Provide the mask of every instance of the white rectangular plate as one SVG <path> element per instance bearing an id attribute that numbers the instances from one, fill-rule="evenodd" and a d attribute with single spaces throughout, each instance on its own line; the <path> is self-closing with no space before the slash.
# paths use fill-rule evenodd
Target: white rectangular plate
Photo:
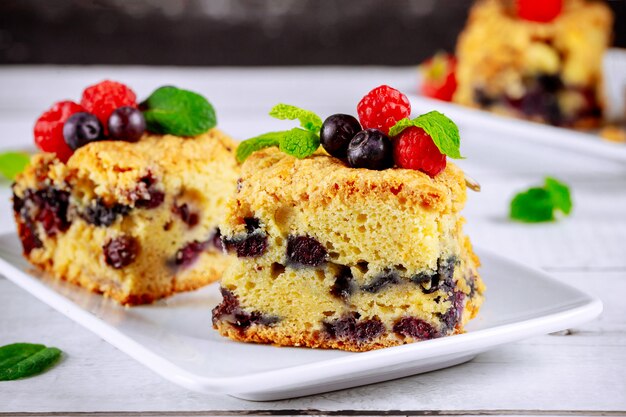
<path id="1" fill-rule="evenodd" d="M 249 400 L 274 400 L 331 391 L 408 376 L 466 362 L 481 352 L 499 345 L 531 336 L 561 330 L 595 318 L 602 310 L 602 302 L 541 272 L 515 263 L 488 252 L 478 251 L 483 264 L 481 271 L 488 288 L 486 301 L 478 317 L 468 325 L 467 333 L 408 345 L 361 353 L 237 343 L 221 337 L 211 327 L 211 310 L 220 300 L 217 284 L 192 293 L 180 294 L 149 306 L 126 308 L 75 286 L 34 273 L 20 253 L 21 246 L 15 234 L 0 235 L 0 273 L 41 300 L 98 335 L 163 377 L 188 389 L 206 393 L 224 393 Z"/>

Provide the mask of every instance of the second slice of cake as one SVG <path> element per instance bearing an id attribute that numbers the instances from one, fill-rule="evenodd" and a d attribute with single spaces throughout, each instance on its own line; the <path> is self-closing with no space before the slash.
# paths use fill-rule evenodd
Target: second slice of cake
<path id="1" fill-rule="evenodd" d="M 208 101 L 197 94 L 172 87 L 157 90 L 160 98 L 157 118 L 164 126 L 151 122 L 148 132 L 136 128 L 135 136 L 116 137 L 115 125 L 111 122 L 106 137 L 101 131 L 104 125 L 94 117 L 110 102 L 121 96 L 110 91 L 130 91 L 124 85 L 107 80 L 85 91 L 95 90 L 100 98 L 90 113 L 76 103 L 62 102 L 40 117 L 35 131 L 44 138 L 37 141 L 47 152 L 35 155 L 26 170 L 18 176 L 14 185 L 13 208 L 19 236 L 27 261 L 51 275 L 112 298 L 125 305 L 149 303 L 178 292 L 192 290 L 218 280 L 230 259 L 222 253 L 218 226 L 225 214 L 225 202 L 235 190 L 238 168 L 234 156 L 235 142 L 214 127 L 214 118 L 198 110 L 210 108 Z M 140 121 L 144 119 L 138 109 L 128 106 L 114 111 L 128 113 Z M 65 142 L 81 144 L 75 149 L 63 148 Z M 68 135 L 68 127 L 77 126 L 77 135 Z M 126 136 L 133 132 L 126 116 Z M 134 106 L 134 93 L 127 93 Z M 73 109 L 76 113 L 69 117 L 67 113 Z M 146 118 L 154 117 L 147 110 Z M 119 114 L 113 113 L 109 121 Z M 61 127 L 64 136 L 59 137 Z"/>

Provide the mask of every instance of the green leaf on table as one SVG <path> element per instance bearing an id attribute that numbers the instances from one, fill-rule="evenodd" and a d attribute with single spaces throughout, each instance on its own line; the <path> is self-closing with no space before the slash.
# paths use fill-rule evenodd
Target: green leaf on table
<path id="1" fill-rule="evenodd" d="M 431 138 L 441 153 L 455 159 L 462 159 L 460 152 L 460 135 L 457 125 L 450 119 L 438 111 L 433 111 L 421 115 L 413 119 L 405 118 L 398 121 L 389 131 L 389 136 L 393 137 L 398 135 L 405 129 L 409 127 L 418 127 L 423 129 Z"/>
<path id="2" fill-rule="evenodd" d="M 48 369 L 60 359 L 62 353 L 59 349 L 52 347 L 47 347 L 40 344 L 16 343 L 0 347 L 0 381 L 8 381 L 33 376 L 41 373 Z"/>
<path id="3" fill-rule="evenodd" d="M 554 220 L 554 208 L 550 194 L 548 191 L 542 188 L 534 187 L 516 195 L 511 202 L 510 209 L 510 218 L 525 222 L 542 222 Z"/>
<path id="4" fill-rule="evenodd" d="M 21 152 L 6 152 L 4 153 L 0 153 L 0 174 L 7 179 L 13 181 L 17 175 L 23 171 L 30 162 L 30 157 L 28 154 Z"/>
<path id="5" fill-rule="evenodd" d="M 546 177 L 545 182 L 545 188 L 550 192 L 551 198 L 555 208 L 561 211 L 566 215 L 570 213 L 573 205 L 569 188 L 568 186 L 556 179 L 551 177 Z"/>
<path id="6" fill-rule="evenodd" d="M 317 135 L 319 135 L 322 124 L 323 123 L 320 117 L 312 111 L 307 110 L 291 105 L 282 103 L 273 107 L 268 115 L 281 120 L 299 120 L 303 128 Z"/>
<path id="7" fill-rule="evenodd" d="M 195 136 L 203 133 L 216 126 L 216 117 L 214 108 L 205 97 L 193 92 L 169 86 L 163 86 L 154 91 L 141 105 L 148 131 L 161 134 L 170 134 L 180 136 Z"/>
<path id="8" fill-rule="evenodd" d="M 531 223 L 554 221 L 556 218 L 555 213 L 560 211 L 564 215 L 570 215 L 573 206 L 571 197 L 569 187 L 563 183 L 551 177 L 546 177 L 544 187 L 532 187 L 525 191 L 518 193 L 512 200 L 510 204 L 510 218 L 516 220 Z"/>

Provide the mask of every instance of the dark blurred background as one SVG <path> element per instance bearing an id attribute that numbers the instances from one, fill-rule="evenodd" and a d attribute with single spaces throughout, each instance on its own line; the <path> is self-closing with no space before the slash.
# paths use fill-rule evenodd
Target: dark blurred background
<path id="1" fill-rule="evenodd" d="M 463 27 L 472 0 L 96 0 L 90 1 L 68 0 L 0 0 L 0 64 L 129 64 L 152 65 L 409 65 L 417 63 L 438 50 L 453 51 L 457 35 Z M 608 0 L 616 15 L 615 45 L 626 47 L 626 0 Z"/>

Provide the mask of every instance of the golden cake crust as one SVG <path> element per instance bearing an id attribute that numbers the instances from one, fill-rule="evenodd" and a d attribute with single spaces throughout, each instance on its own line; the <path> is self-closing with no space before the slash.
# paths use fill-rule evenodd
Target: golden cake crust
<path id="1" fill-rule="evenodd" d="M 332 200 L 337 199 L 344 201 L 370 201 L 378 199 L 394 200 L 399 204 L 409 207 L 414 206 L 443 213 L 457 213 L 464 207 L 466 200 L 465 176 L 462 170 L 452 163 L 448 163 L 444 171 L 433 178 L 419 171 L 407 169 L 390 169 L 380 171 L 350 168 L 338 159 L 319 152 L 308 158 L 301 160 L 289 156 L 275 148 L 269 148 L 252 154 L 242 167 L 242 179 L 239 183 L 238 201 L 245 201 L 252 206 L 260 206 L 279 201 L 284 204 L 306 201 L 310 210 L 327 208 Z"/>
<path id="2" fill-rule="evenodd" d="M 441 212 L 459 212 L 466 202 L 465 180 L 464 173 L 452 163 L 448 163 L 445 170 L 433 178 L 417 170 L 403 169 L 372 170 L 351 168 L 338 159 L 321 152 L 302 160 L 297 160 L 274 148 L 269 148 L 253 154 L 242 168 L 242 177 L 247 179 L 241 186 L 240 198 L 253 202 L 269 195 L 276 199 L 294 201 L 306 199 L 311 206 L 325 207 L 333 198 L 354 199 L 396 199 L 408 205 L 417 205 Z"/>

